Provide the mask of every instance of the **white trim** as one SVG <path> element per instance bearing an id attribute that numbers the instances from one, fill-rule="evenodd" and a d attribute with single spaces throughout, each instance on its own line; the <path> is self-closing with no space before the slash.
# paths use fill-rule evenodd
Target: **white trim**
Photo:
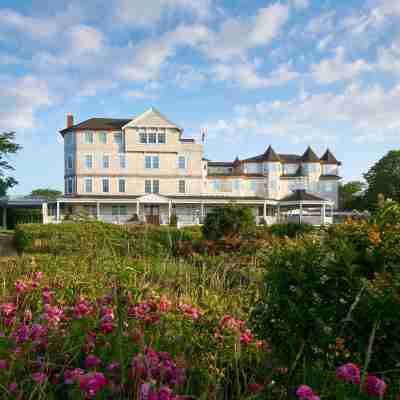
<path id="1" fill-rule="evenodd" d="M 165 120 L 166 124 L 158 126 L 156 127 L 159 128 L 170 128 L 177 129 L 181 132 L 183 132 L 183 129 L 179 127 L 170 121 L 157 110 L 153 108 L 151 108 L 146 111 L 140 115 L 131 120 L 128 124 L 124 125 L 121 129 L 124 130 L 125 128 L 132 127 L 147 127 L 151 128 L 152 126 L 140 124 L 140 120 L 146 118 L 149 114 L 153 113 L 160 117 L 160 118 Z"/>

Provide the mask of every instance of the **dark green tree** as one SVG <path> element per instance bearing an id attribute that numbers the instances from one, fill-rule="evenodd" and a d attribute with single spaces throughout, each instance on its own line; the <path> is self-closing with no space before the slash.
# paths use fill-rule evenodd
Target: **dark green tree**
<path id="1" fill-rule="evenodd" d="M 340 209 L 345 210 L 362 209 L 364 205 L 363 206 L 363 201 L 364 195 L 358 196 L 353 196 L 357 193 L 360 192 L 364 189 L 366 185 L 362 182 L 358 181 L 351 181 L 344 184 L 339 185 L 339 203 Z"/>
<path id="2" fill-rule="evenodd" d="M 57 199 L 57 198 L 62 196 L 63 194 L 61 191 L 49 188 L 45 188 L 41 189 L 37 189 L 33 190 L 30 194 L 31 197 L 38 197 L 45 198 L 51 200 Z"/>
<path id="3" fill-rule="evenodd" d="M 5 196 L 8 189 L 14 186 L 18 183 L 13 177 L 9 176 L 9 172 L 14 170 L 13 166 L 9 163 L 9 156 L 15 154 L 23 147 L 16 143 L 15 142 L 15 132 L 7 132 L 5 133 L 0 133 L 0 197 Z"/>
<path id="4" fill-rule="evenodd" d="M 396 201 L 400 201 L 400 150 L 394 150 L 389 152 L 374 165 L 369 170 L 364 176 L 364 177 L 368 184 L 368 187 L 365 194 L 367 204 L 369 209 L 375 209 L 378 204 L 378 195 L 381 194 L 387 199 L 391 199 Z"/>

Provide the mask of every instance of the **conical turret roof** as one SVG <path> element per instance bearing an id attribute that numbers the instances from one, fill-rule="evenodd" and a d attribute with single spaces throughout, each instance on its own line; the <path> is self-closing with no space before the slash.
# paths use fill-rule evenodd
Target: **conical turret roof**
<path id="1" fill-rule="evenodd" d="M 340 165 L 340 163 L 336 158 L 331 152 L 329 149 L 327 149 L 323 156 L 320 159 L 320 161 L 326 164 L 335 164 Z"/>
<path id="2" fill-rule="evenodd" d="M 302 161 L 305 162 L 320 162 L 320 160 L 315 153 L 311 147 L 309 146 L 305 152 L 302 157 Z"/>
<path id="3" fill-rule="evenodd" d="M 265 153 L 264 154 L 264 158 L 263 156 L 264 161 L 271 162 L 279 162 L 281 161 L 279 156 L 278 155 L 273 149 L 271 145 L 267 148 L 267 149 Z"/>

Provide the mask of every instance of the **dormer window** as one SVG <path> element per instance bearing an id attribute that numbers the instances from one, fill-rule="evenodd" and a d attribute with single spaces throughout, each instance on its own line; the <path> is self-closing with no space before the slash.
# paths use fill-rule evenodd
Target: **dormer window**
<path id="1" fill-rule="evenodd" d="M 99 142 L 102 144 L 107 144 L 107 132 L 100 132 L 99 135 Z"/>
<path id="2" fill-rule="evenodd" d="M 93 132 L 85 132 L 84 137 L 84 144 L 92 144 L 94 143 Z"/>
<path id="3" fill-rule="evenodd" d="M 154 132 L 152 132 L 148 134 L 148 143 L 151 144 L 156 144 L 157 142 L 157 134 Z"/>
<path id="4" fill-rule="evenodd" d="M 166 142 L 166 136 L 165 132 L 160 132 L 162 133 L 158 133 L 158 143 L 161 144 L 165 144 Z"/>
<path id="5" fill-rule="evenodd" d="M 139 133 L 140 141 L 141 144 L 147 144 L 147 136 L 146 132 L 143 132 L 143 131 Z"/>

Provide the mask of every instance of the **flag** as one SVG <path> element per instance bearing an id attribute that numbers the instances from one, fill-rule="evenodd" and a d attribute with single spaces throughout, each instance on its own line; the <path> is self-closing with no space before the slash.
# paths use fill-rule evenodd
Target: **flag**
<path id="1" fill-rule="evenodd" d="M 204 144 L 206 134 L 206 130 L 204 129 L 202 129 L 202 141 Z"/>

